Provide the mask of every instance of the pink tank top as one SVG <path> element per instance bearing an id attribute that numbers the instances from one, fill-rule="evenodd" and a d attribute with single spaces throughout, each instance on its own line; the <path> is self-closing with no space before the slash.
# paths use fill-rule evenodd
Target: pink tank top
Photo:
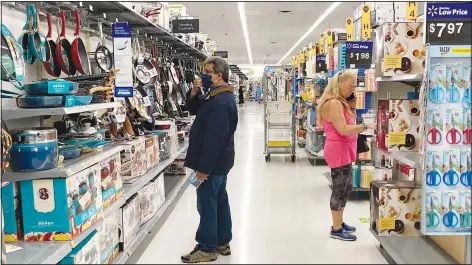
<path id="1" fill-rule="evenodd" d="M 323 119 L 323 128 L 326 135 L 326 139 L 324 147 L 324 154 L 325 160 L 330 168 L 334 168 L 347 165 L 357 160 L 357 134 L 353 135 L 342 135 L 337 131 L 332 122 L 327 121 Z M 352 125 L 356 124 L 356 118 L 350 115 L 346 109 L 347 108 L 343 108 L 344 116 L 347 124 Z"/>

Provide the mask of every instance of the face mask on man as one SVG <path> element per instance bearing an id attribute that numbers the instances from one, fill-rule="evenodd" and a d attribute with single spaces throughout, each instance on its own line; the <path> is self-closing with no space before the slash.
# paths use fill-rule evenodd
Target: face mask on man
<path id="1" fill-rule="evenodd" d="M 202 81 L 202 84 L 204 88 L 208 89 L 213 85 L 212 76 L 212 75 L 205 74 L 201 74 L 200 77 Z"/>

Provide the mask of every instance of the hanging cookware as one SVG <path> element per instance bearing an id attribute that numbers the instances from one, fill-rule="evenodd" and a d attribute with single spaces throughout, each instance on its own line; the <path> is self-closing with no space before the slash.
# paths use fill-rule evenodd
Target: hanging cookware
<path id="1" fill-rule="evenodd" d="M 74 32 L 75 39 L 72 44 L 72 56 L 73 63 L 78 72 L 84 75 L 89 75 L 90 73 L 90 63 L 88 58 L 86 49 L 82 39 L 80 37 L 80 17 L 79 10 L 75 10 L 76 27 L 75 34 Z"/>
<path id="2" fill-rule="evenodd" d="M 18 44 L 13 36 L 6 26 L 2 24 L 1 27 L 1 65 L 2 66 L 1 73 L 1 78 L 2 80 L 11 82 L 16 88 L 22 90 L 22 83 L 24 80 L 24 72 L 25 68 L 23 56 L 23 51 L 22 46 Z M 16 92 L 8 91 L 8 94 L 15 95 L 19 95 Z M 2 98 L 4 93 L 7 94 L 7 90 L 2 89 Z"/>
<path id="3" fill-rule="evenodd" d="M 113 61 L 112 55 L 108 48 L 105 45 L 105 39 L 103 35 L 102 23 L 100 22 L 98 23 L 100 38 L 100 40 L 97 49 L 96 47 L 94 58 L 97 64 L 100 69 L 106 72 L 108 72 L 112 69 Z"/>
<path id="4" fill-rule="evenodd" d="M 70 43 L 65 36 L 66 25 L 65 20 L 65 15 L 63 11 L 60 12 L 61 30 L 56 45 L 57 45 L 56 49 L 56 53 L 57 61 L 61 69 L 65 74 L 70 75 L 76 75 L 76 69 L 73 62 L 72 50 L 70 49 L 72 48 Z"/>
<path id="5" fill-rule="evenodd" d="M 152 83 L 155 83 L 157 78 L 157 71 L 153 65 L 149 60 L 145 59 L 143 54 L 141 51 L 140 45 L 138 40 L 136 37 L 136 43 L 138 50 L 138 56 L 136 60 L 135 59 L 134 64 L 133 71 L 134 69 L 134 74 L 138 81 L 144 85 Z"/>
<path id="6" fill-rule="evenodd" d="M 18 42 L 21 46 L 23 50 L 23 55 L 22 55 L 26 63 L 30 64 L 34 64 L 35 58 L 33 55 L 32 51 L 30 51 L 30 46 L 31 48 L 30 42 L 33 42 L 32 29 L 32 17 L 31 6 L 33 5 L 28 4 L 26 8 L 26 20 L 25 24 L 23 28 L 23 32 L 18 39 Z"/>
<path id="7" fill-rule="evenodd" d="M 59 77 L 61 73 L 61 69 L 57 61 L 56 51 L 57 47 L 56 43 L 52 39 L 52 29 L 51 14 L 47 12 L 47 16 L 48 32 L 46 38 L 47 45 L 45 46 L 46 50 L 46 54 L 50 54 L 49 59 L 47 59 L 43 63 L 43 65 L 45 69 L 48 74 L 54 77 Z"/>
<path id="8" fill-rule="evenodd" d="M 39 13 L 34 4 L 32 7 L 33 15 L 32 13 L 33 21 L 33 42 L 31 43 L 34 56 L 42 62 L 44 62 L 49 61 L 49 60 L 51 56 L 47 40 L 46 42 L 46 37 L 40 31 L 40 26 Z"/>
<path id="9" fill-rule="evenodd" d="M 17 171 L 35 171 L 51 169 L 56 166 L 58 159 L 58 154 L 57 131 L 53 128 L 33 128 L 29 129 L 19 130 L 12 132 L 12 139 L 13 143 L 10 151 L 11 161 L 11 167 Z"/>

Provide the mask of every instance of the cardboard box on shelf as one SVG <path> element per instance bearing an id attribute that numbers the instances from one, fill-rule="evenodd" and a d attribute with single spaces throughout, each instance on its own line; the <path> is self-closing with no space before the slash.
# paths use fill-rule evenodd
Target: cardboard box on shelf
<path id="1" fill-rule="evenodd" d="M 415 152 L 419 150 L 419 145 L 421 141 L 421 135 L 419 134 L 420 120 L 420 115 L 419 100 L 389 100 L 389 110 L 388 147 L 388 151 L 406 151 Z"/>
<path id="2" fill-rule="evenodd" d="M 394 2 L 374 2 L 372 8 L 372 10 L 393 10 L 394 8 Z"/>
<path id="3" fill-rule="evenodd" d="M 93 231 L 90 235 L 75 247 L 74 247 L 70 253 L 59 262 L 59 264 L 101 264 L 100 259 L 99 236 L 97 231 Z"/>
<path id="4" fill-rule="evenodd" d="M 105 217 L 103 222 L 101 226 L 98 230 L 99 236 L 99 247 L 101 256 L 100 260 L 100 264 L 111 264 L 118 254 L 119 250 L 119 215 L 118 211 L 110 215 Z"/>
<path id="5" fill-rule="evenodd" d="M 155 187 L 154 182 L 151 182 L 146 185 L 140 190 L 138 191 L 139 209 L 139 224 L 140 226 L 144 224 L 152 218 L 157 213 L 157 209 L 155 201 L 157 196 Z"/>
<path id="6" fill-rule="evenodd" d="M 139 137 L 134 140 L 120 143 L 124 149 L 121 153 L 121 162 L 122 164 L 121 169 L 121 173 L 124 183 L 131 183 L 138 177 L 146 173 L 147 171 L 146 160 L 145 155 L 146 151 L 145 144 L 145 137 Z"/>
<path id="7" fill-rule="evenodd" d="M 3 215 L 3 221 L 4 225 L 3 229 L 4 233 L 4 242 L 9 243 L 16 242 L 23 239 L 22 217 L 21 208 L 21 202 L 20 195 L 19 182 L 10 182 L 9 184 L 1 188 L 1 200 Z"/>
<path id="8" fill-rule="evenodd" d="M 133 238 L 139 231 L 139 200 L 137 195 L 135 195 L 131 198 L 130 198 L 124 206 L 118 210 L 119 218 L 118 222 L 119 235 L 120 249 L 121 251 L 126 250 Z"/>
<path id="9" fill-rule="evenodd" d="M 120 152 L 116 154 L 103 160 L 99 163 L 101 170 L 100 169 L 101 179 L 101 184 L 103 204 L 104 209 L 105 209 L 114 203 L 114 202 L 122 197 L 122 191 L 123 181 L 121 175 L 121 157 Z"/>
<path id="10" fill-rule="evenodd" d="M 150 181 L 154 183 L 155 193 L 157 195 L 154 200 L 156 207 L 156 208 L 158 211 L 163 204 L 164 204 L 166 196 L 165 191 L 165 179 L 164 174 L 162 171 L 159 175 L 152 180 Z"/>

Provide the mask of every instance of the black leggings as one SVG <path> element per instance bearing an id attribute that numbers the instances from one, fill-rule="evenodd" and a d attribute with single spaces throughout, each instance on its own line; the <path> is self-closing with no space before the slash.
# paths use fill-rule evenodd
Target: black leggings
<path id="1" fill-rule="evenodd" d="M 331 169 L 332 185 L 332 193 L 330 201 L 330 206 L 331 210 L 335 211 L 339 211 L 346 206 L 347 199 L 349 195 L 352 190 L 352 167 L 351 164 Z"/>

